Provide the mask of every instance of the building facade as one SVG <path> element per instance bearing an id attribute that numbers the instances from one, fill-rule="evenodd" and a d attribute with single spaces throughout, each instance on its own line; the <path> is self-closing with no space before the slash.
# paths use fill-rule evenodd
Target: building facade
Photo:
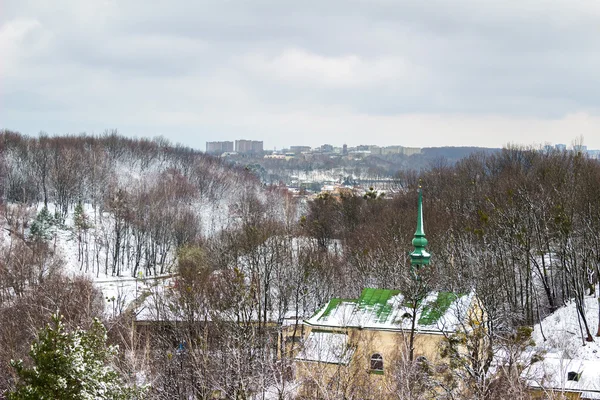
<path id="1" fill-rule="evenodd" d="M 263 141 L 245 140 L 235 140 L 235 152 L 242 154 L 257 153 L 262 153 L 264 149 L 263 148 Z"/>
<path id="2" fill-rule="evenodd" d="M 297 154 L 305 152 L 309 152 L 311 151 L 311 147 L 309 146 L 290 146 L 290 152 Z"/>
<path id="3" fill-rule="evenodd" d="M 227 152 L 233 152 L 234 150 L 234 143 L 231 141 L 215 141 L 211 142 L 206 142 L 206 153 L 215 154 L 221 154 Z"/>

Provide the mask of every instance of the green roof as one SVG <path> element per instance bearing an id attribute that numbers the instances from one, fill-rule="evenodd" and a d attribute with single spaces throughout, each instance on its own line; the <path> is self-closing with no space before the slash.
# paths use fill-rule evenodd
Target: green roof
<path id="1" fill-rule="evenodd" d="M 392 306 L 387 302 L 394 296 L 400 294 L 399 290 L 364 288 L 359 299 L 352 299 L 334 298 L 330 300 L 325 309 L 320 316 L 319 319 L 325 318 L 330 315 L 332 311 L 336 309 L 339 304 L 343 302 L 348 303 L 357 303 L 357 310 L 364 310 L 367 306 L 374 313 L 378 322 L 385 322 L 392 311 Z"/>
<path id="2" fill-rule="evenodd" d="M 421 325 L 431 325 L 435 323 L 439 320 L 441 316 L 445 314 L 448 309 L 454 301 L 463 296 L 463 294 L 456 294 L 452 292 L 445 292 L 441 291 L 437 293 L 437 297 L 435 301 L 425 304 L 421 312 L 421 315 L 418 322 Z"/>
<path id="3" fill-rule="evenodd" d="M 353 299 L 332 298 L 327 305 L 326 309 L 324 310 L 319 319 L 329 316 L 330 314 L 340 303 L 345 302 L 357 302 L 355 301 L 357 300 Z M 318 309 L 315 315 L 319 313 Z"/>
<path id="4" fill-rule="evenodd" d="M 317 321 L 326 321 L 330 323 L 339 319 L 342 314 L 338 314 L 338 308 L 343 304 L 348 304 L 352 309 L 343 308 L 347 310 L 352 310 L 352 314 L 359 315 L 359 320 L 366 317 L 369 323 L 382 324 L 402 325 L 401 317 L 404 309 L 412 307 L 401 298 L 395 301 L 391 300 L 402 293 L 398 290 L 365 288 L 358 299 L 332 298 L 323 309 L 317 311 L 313 317 Z M 424 298 L 417 304 L 418 314 L 418 326 L 434 326 L 442 316 L 446 314 L 452 305 L 465 294 L 443 291 L 432 293 Z M 350 318 L 346 323 L 353 317 L 348 316 L 342 316 L 343 319 Z M 330 317 L 334 317 L 333 321 L 329 321 Z"/>
<path id="5" fill-rule="evenodd" d="M 361 310 L 368 306 L 371 307 L 376 316 L 376 317 L 379 322 L 385 322 L 392 311 L 392 306 L 388 303 L 391 298 L 399 294 L 399 290 L 364 288 L 361 295 L 357 301 L 359 310 Z"/>

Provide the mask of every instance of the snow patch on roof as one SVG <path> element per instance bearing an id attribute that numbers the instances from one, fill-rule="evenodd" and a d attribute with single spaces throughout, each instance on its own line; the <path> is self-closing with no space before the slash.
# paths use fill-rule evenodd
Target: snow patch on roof
<path id="1" fill-rule="evenodd" d="M 333 299 L 308 320 L 307 324 L 317 327 L 336 327 L 343 328 L 348 327 L 401 330 L 410 329 L 413 310 L 399 290 L 377 289 L 366 288 L 358 299 Z M 422 331 L 439 332 L 456 330 L 464 320 L 473 299 L 473 294 L 459 295 L 447 292 L 430 292 L 418 305 L 416 311 L 417 329 Z"/>
<path id="2" fill-rule="evenodd" d="M 540 362 L 535 363 L 525 370 L 523 374 L 528 385 L 535 388 L 577 392 L 582 392 L 585 394 L 584 398 L 595 399 L 600 399 L 600 361 L 592 360 L 572 360 L 561 358 L 547 358 Z M 569 372 L 578 375 L 576 380 L 569 380 Z"/>
<path id="3" fill-rule="evenodd" d="M 308 336 L 304 342 L 304 346 L 302 350 L 295 358 L 297 360 L 330 363 L 347 365 L 349 362 L 354 352 L 353 348 L 349 347 L 348 342 L 348 335 L 341 333 L 334 333 L 328 332 L 312 331 Z"/>

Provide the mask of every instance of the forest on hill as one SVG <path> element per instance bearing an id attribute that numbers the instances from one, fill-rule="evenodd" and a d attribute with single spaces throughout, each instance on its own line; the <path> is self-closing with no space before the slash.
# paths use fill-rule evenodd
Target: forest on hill
<path id="1" fill-rule="evenodd" d="M 474 153 L 454 164 L 438 163 L 423 171 L 397 171 L 396 178 L 402 190 L 391 198 L 373 193 L 322 194 L 309 201 L 292 196 L 279 186 L 265 186 L 253 172 L 182 146 L 174 146 L 163 140 L 127 139 L 113 132 L 98 136 L 28 137 L 6 130 L 0 134 L 0 185 L 3 232 L 0 253 L 0 394 L 13 388 L 17 378 L 9 360 L 27 359 L 30 342 L 58 308 L 67 327 L 91 327 L 95 316 L 106 322 L 110 344 L 118 344 L 122 353 L 114 362 L 125 383 L 148 383 L 148 398 L 208 398 L 218 392 L 229 398 L 250 398 L 268 391 L 283 399 L 288 395 L 290 360 L 277 355 L 276 344 L 283 321 L 299 321 L 310 316 L 331 298 L 356 298 L 365 287 L 403 289 L 412 279 L 409 256 L 417 215 L 417 188 L 423 187 L 425 229 L 432 260 L 423 278 L 430 289 L 477 293 L 486 312 L 485 351 L 465 357 L 446 371 L 449 381 L 463 380 L 464 385 L 448 385 L 448 398 L 494 398 L 494 390 L 514 390 L 525 397 L 513 375 L 490 375 L 495 354 L 513 351 L 520 327 L 533 325 L 569 301 L 575 302 L 580 320 L 582 341 L 594 341 L 599 319 L 586 311 L 584 298 L 596 290 L 600 274 L 600 163 L 574 151 L 542 151 L 513 147 L 490 153 Z M 170 284 L 149 288 L 116 313 L 106 314 L 107 303 L 93 277 L 136 277 L 141 271 L 145 277 L 170 276 Z M 361 388 L 348 383 L 327 388 L 329 398 L 365 398 Z M 398 370 L 404 377 L 390 393 L 405 393 L 412 377 L 421 373 L 415 364 Z M 75 259 L 65 259 L 59 250 L 60 242 L 77 250 Z M 426 398 L 427 387 L 410 387 L 412 398 Z M 133 329 L 142 314 L 146 319 L 146 329 Z M 147 328 L 162 315 L 158 329 Z M 151 304 L 152 310 L 141 310 L 141 304 Z M 59 239 L 70 231 L 69 241 Z"/>

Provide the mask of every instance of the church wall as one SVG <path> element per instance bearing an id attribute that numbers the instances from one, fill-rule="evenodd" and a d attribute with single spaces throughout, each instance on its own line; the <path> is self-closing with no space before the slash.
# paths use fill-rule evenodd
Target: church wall
<path id="1" fill-rule="evenodd" d="M 560 393 L 559 391 L 532 389 L 530 392 L 533 399 L 538 400 L 546 399 L 555 397 L 549 397 L 553 395 L 558 399 L 574 400 L 578 400 L 583 399 L 581 393 L 575 392 L 570 392 Z"/>
<path id="2" fill-rule="evenodd" d="M 332 364 L 315 362 L 295 361 L 295 381 L 301 384 L 299 392 L 302 398 L 318 398 L 327 397 L 319 393 L 324 390 L 330 391 L 335 387 L 337 392 L 350 397 L 371 398 L 393 398 L 396 384 L 396 374 L 395 370 L 402 359 L 403 352 L 408 352 L 409 336 L 408 332 L 372 330 L 351 328 L 345 330 L 337 329 L 330 332 L 346 332 L 349 336 L 349 344 L 354 347 L 355 351 L 348 365 Z M 444 337 L 443 335 L 425 334 L 416 333 L 414 357 L 425 356 L 427 360 L 435 362 L 439 359 L 439 348 Z M 384 365 L 383 372 L 371 370 L 371 356 L 376 353 L 381 354 Z M 310 333 L 310 327 L 305 334 Z"/>
<path id="3" fill-rule="evenodd" d="M 401 351 L 408 352 L 410 336 L 409 332 L 350 329 L 351 343 L 357 345 L 357 352 L 362 352 L 369 356 L 369 360 L 372 354 L 379 353 L 384 357 L 384 365 L 387 359 L 393 361 L 399 359 Z M 416 333 L 414 344 L 414 357 L 424 356 L 430 361 L 435 361 L 439 359 L 439 348 L 444 337 L 443 335 Z"/>

